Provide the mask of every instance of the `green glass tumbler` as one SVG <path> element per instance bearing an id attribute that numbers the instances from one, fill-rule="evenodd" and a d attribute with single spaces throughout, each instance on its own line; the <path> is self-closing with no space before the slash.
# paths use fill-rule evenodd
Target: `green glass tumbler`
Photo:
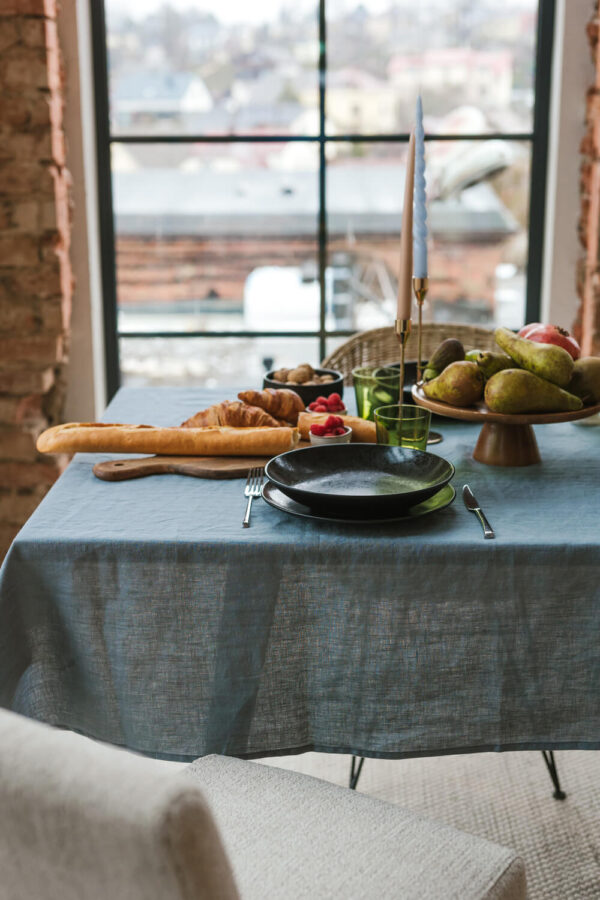
<path id="1" fill-rule="evenodd" d="M 366 366 L 355 368 L 352 372 L 358 415 L 359 417 L 373 421 L 375 409 L 384 405 L 397 404 L 399 400 L 399 370 L 383 366 Z"/>
<path id="2" fill-rule="evenodd" d="M 423 407 L 409 404 L 396 404 L 377 408 L 374 413 L 376 428 L 377 443 L 381 444 L 411 448 L 426 451 L 431 419 L 431 412 Z"/>

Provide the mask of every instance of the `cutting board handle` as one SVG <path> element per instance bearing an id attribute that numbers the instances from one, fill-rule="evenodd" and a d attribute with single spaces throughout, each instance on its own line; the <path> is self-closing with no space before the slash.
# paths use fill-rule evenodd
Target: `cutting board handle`
<path id="1" fill-rule="evenodd" d="M 93 472 L 98 478 L 108 481 L 118 481 L 158 474 L 189 474 L 194 475 L 195 471 L 186 471 L 185 457 L 183 461 L 174 457 L 152 457 L 132 459 L 112 460 L 96 464 L 93 468 Z"/>

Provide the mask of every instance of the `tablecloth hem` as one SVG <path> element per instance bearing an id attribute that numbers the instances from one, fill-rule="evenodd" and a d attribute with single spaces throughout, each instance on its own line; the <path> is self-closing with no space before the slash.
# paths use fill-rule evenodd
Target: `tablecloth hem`
<path id="1" fill-rule="evenodd" d="M 297 755 L 309 752 L 327 753 L 377 759 L 387 759 L 394 760 L 477 753 L 552 750 L 600 750 L 600 741 L 522 741 L 517 742 L 458 747 L 447 749 L 434 749 L 399 751 L 376 751 L 313 743 L 309 743 L 298 746 L 248 752 L 237 752 L 220 754 L 248 760 Z M 217 752 L 212 749 L 192 754 L 178 754 L 144 749 L 123 744 L 115 744 L 107 739 L 68 725 L 51 723 L 56 727 L 72 731 L 90 739 L 104 742 L 157 760 L 189 763 L 202 756 Z"/>

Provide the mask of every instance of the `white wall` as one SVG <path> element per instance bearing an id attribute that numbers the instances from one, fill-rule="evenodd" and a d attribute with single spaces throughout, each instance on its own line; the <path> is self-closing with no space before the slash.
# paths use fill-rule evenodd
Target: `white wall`
<path id="1" fill-rule="evenodd" d="M 71 259 L 75 281 L 69 359 L 67 370 L 67 392 L 64 415 L 67 421 L 94 421 L 105 407 L 105 389 L 99 237 L 95 172 L 95 140 L 92 65 L 88 0 L 62 0 L 58 22 L 65 72 L 65 102 L 64 123 L 67 145 L 67 164 L 73 179 L 73 225 L 71 239 Z"/>
<path id="2" fill-rule="evenodd" d="M 579 147 L 585 131 L 585 95 L 587 87 L 593 84 L 594 73 L 586 35 L 586 26 L 595 8 L 592 0 L 556 0 L 556 32 L 554 53 L 551 110 L 545 249 L 542 290 L 542 320 L 570 328 L 575 319 L 579 303 L 576 293 L 576 265 L 583 252 L 577 234 L 580 206 L 579 178 L 580 162 Z"/>

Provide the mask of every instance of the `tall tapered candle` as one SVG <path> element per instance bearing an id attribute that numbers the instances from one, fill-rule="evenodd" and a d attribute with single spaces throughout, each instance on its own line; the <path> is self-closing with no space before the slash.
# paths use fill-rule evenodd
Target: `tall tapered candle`
<path id="1" fill-rule="evenodd" d="M 413 201 L 415 158 L 415 135 L 412 131 L 409 143 L 406 170 L 404 200 L 402 218 L 400 248 L 400 268 L 398 294 L 397 316 L 398 320 L 406 320 L 411 318 L 412 289 L 413 221 Z"/>
<path id="2" fill-rule="evenodd" d="M 427 245 L 427 219 L 424 141 L 423 114 L 421 99 L 420 95 L 417 100 L 416 113 L 415 142 L 415 173 L 414 196 L 414 226 L 413 273 L 416 278 L 427 278 L 428 274 Z"/>

